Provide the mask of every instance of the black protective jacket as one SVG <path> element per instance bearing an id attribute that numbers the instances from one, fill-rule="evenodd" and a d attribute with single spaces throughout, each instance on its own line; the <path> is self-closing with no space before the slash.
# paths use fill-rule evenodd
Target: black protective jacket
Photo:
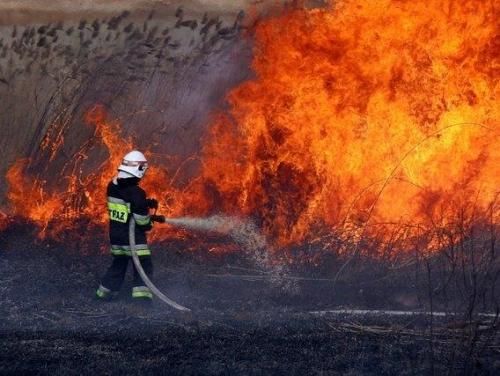
<path id="1" fill-rule="evenodd" d="M 109 229 L 110 241 L 113 248 L 125 250 L 129 249 L 129 226 L 130 218 L 133 216 L 136 222 L 135 238 L 135 242 L 138 248 L 147 248 L 147 232 L 152 228 L 152 224 L 146 199 L 146 194 L 144 190 L 138 186 L 140 179 L 136 178 L 116 179 L 116 178 L 108 184 L 107 191 L 108 210 L 110 220 Z"/>

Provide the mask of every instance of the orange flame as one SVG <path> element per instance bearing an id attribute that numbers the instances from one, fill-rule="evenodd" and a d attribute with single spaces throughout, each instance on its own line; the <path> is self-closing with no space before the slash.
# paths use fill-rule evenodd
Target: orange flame
<path id="1" fill-rule="evenodd" d="M 500 137 L 498 92 L 500 72 L 500 14 L 491 2 L 439 0 L 421 1 L 386 0 L 378 2 L 345 0 L 333 8 L 317 10 L 295 10 L 257 24 L 253 67 L 256 77 L 234 89 L 228 96 L 230 111 L 215 115 L 204 138 L 200 174 L 181 188 L 161 165 L 165 160 L 149 152 L 147 156 L 157 158 L 144 183 L 145 190 L 163 202 L 162 212 L 167 215 L 206 214 L 216 211 L 256 217 L 268 237 L 278 246 L 296 244 L 316 237 L 316 229 L 326 230 L 354 240 L 365 235 L 384 238 L 401 226 L 416 234 L 436 226 L 451 226 L 457 215 L 470 216 L 482 213 L 498 224 L 499 212 Z M 51 190 L 44 180 L 27 181 L 26 161 L 16 162 L 7 175 L 10 187 L 8 196 L 16 214 L 40 223 L 44 233 L 49 223 L 61 217 L 67 221 L 85 217 L 99 225 L 105 224 L 105 188 L 125 152 L 133 149 L 133 140 L 120 137 L 120 123 L 108 119 L 103 107 L 97 105 L 86 114 L 85 119 L 108 149 L 109 157 L 96 172 L 84 176 L 78 164 L 71 164 L 62 188 Z M 180 236 L 173 230 L 161 230 L 155 237 Z M 172 167 L 172 159 L 166 159 L 165 167 Z M 57 145 L 64 140 L 57 136 Z"/>
<path id="2" fill-rule="evenodd" d="M 9 186 L 8 198 L 12 207 L 13 214 L 20 217 L 28 218 L 40 224 L 42 228 L 40 232 L 40 237 L 44 238 L 46 229 L 48 224 L 54 217 L 58 216 L 59 211 L 64 207 L 62 199 L 58 196 L 54 196 L 51 192 L 47 192 L 45 188 L 45 181 L 38 180 L 32 183 L 26 176 L 25 171 L 29 161 L 25 159 L 20 159 L 9 170 L 7 174 L 7 179 Z"/>
<path id="3" fill-rule="evenodd" d="M 257 27 L 254 66 L 256 77 L 232 91 L 229 96 L 230 113 L 220 116 L 213 126 L 205 144 L 204 178 L 212 184 L 226 211 L 242 211 L 262 218 L 265 231 L 284 244 L 302 241 L 319 221 L 334 229 L 356 228 L 381 224 L 428 225 L 436 221 L 450 221 L 456 209 L 474 201 L 476 207 L 486 209 L 498 194 L 500 170 L 500 139 L 498 89 L 500 55 L 499 12 L 491 2 L 433 0 L 429 1 L 387 1 L 342 1 L 335 9 L 315 10 L 298 10 L 262 23 Z"/>
<path id="4" fill-rule="evenodd" d="M 95 137 L 101 140 L 110 155 L 94 172 L 84 176 L 79 161 L 87 159 L 87 155 L 81 155 L 73 161 L 69 161 L 65 167 L 65 178 L 55 184 L 40 178 L 32 178 L 33 174 L 29 172 L 29 160 L 23 159 L 16 162 L 9 170 L 7 174 L 7 179 L 9 186 L 8 198 L 14 215 L 32 220 L 41 227 L 39 235 L 42 239 L 47 236 L 56 237 L 62 232 L 72 227 L 71 222 L 84 218 L 96 225 L 102 225 L 108 222 L 105 209 L 106 201 L 106 186 L 116 173 L 116 169 L 125 153 L 133 149 L 132 139 L 121 136 L 120 122 L 109 120 L 105 108 L 99 104 L 87 111 L 84 117 L 85 123 L 95 128 Z M 166 173 L 158 167 L 152 167 L 150 173 L 153 178 L 159 179 L 166 182 Z M 44 140 L 44 147 L 51 147 L 51 160 L 60 146 L 59 142 L 50 143 Z"/>

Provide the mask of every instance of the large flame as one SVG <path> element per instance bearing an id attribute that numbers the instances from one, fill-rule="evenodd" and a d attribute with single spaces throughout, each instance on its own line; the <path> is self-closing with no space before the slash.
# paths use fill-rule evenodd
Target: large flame
<path id="1" fill-rule="evenodd" d="M 500 141 L 498 89 L 500 55 L 499 12 L 491 2 L 438 0 L 428 1 L 341 1 L 334 10 L 298 10 L 263 23 L 257 28 L 254 67 L 256 78 L 233 90 L 229 96 L 230 112 L 217 120 L 205 145 L 207 161 L 203 176 L 212 182 L 227 211 L 242 210 L 262 217 L 267 232 L 285 244 L 302 240 L 319 220 L 334 229 L 380 224 L 422 224 L 451 220 L 457 209 L 474 202 L 474 207 L 488 208 L 498 194 L 500 170 Z"/>
<path id="2" fill-rule="evenodd" d="M 256 217 L 266 235 L 278 246 L 297 244 L 314 235 L 317 229 L 340 233 L 356 238 L 363 234 L 375 236 L 389 232 L 387 225 L 418 229 L 450 225 L 460 212 L 489 213 L 497 223 L 500 167 L 500 137 L 498 91 L 500 72 L 500 13 L 490 1 L 419 0 L 352 1 L 346 0 L 331 8 L 318 10 L 298 9 L 262 22 L 256 28 L 254 62 L 255 78 L 234 89 L 228 96 L 229 110 L 216 115 L 204 140 L 201 172 L 185 186 L 177 186 L 162 168 L 152 168 L 145 182 L 145 189 L 163 200 L 173 197 L 172 204 L 162 207 L 167 215 L 206 214 L 217 211 Z M 10 186 L 9 199 L 18 214 L 46 225 L 65 208 L 66 218 L 86 216 L 99 224 L 105 223 L 104 192 L 125 150 L 131 149 L 134 141 L 120 137 L 119 123 L 108 120 L 102 107 L 96 106 L 86 116 L 86 122 L 94 126 L 111 156 L 99 169 L 99 174 L 84 176 L 74 166 L 63 189 L 49 192 L 44 180 L 30 185 L 25 184 L 24 160 L 15 164 L 7 175 Z M 26 207 L 27 196 L 37 204 Z"/>

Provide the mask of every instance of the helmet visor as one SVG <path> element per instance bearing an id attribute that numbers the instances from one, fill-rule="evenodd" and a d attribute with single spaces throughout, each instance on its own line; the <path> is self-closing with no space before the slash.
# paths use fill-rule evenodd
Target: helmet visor
<path id="1" fill-rule="evenodd" d="M 145 172 L 148 168 L 149 167 L 147 162 L 145 161 L 131 161 L 123 160 L 122 163 L 122 165 L 130 167 L 137 167 L 138 170 L 141 171 Z"/>

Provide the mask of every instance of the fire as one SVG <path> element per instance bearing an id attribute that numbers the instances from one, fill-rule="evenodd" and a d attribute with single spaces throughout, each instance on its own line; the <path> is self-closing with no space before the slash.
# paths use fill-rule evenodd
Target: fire
<path id="1" fill-rule="evenodd" d="M 300 242 L 313 233 L 314 226 L 320 224 L 337 231 L 357 229 L 366 232 L 378 224 L 424 226 L 451 221 L 456 212 L 472 203 L 479 209 L 487 209 L 498 194 L 500 170 L 500 139 L 498 91 L 500 40 L 498 19 L 500 14 L 491 2 L 451 1 L 386 1 L 341 1 L 335 9 L 315 10 L 297 10 L 262 23 L 257 27 L 254 66 L 256 78 L 233 90 L 229 95 L 230 112 L 217 118 L 205 143 L 204 179 L 212 184 L 226 212 L 240 211 L 260 217 L 266 232 L 283 244 Z"/>
<path id="2" fill-rule="evenodd" d="M 77 222 L 83 219 L 98 227 L 107 223 L 107 212 L 102 209 L 106 207 L 106 188 L 109 182 L 116 174 L 116 168 L 121 162 L 123 155 L 134 148 L 132 139 L 121 136 L 121 126 L 118 121 L 110 119 L 104 107 L 97 104 L 86 112 L 84 118 L 85 123 L 94 129 L 94 135 L 108 151 L 108 158 L 95 168 L 93 173 L 85 175 L 82 171 L 82 163 L 89 158 L 83 152 L 74 160 L 68 161 L 61 172 L 65 179 L 56 183 L 40 176 L 30 169 L 30 161 L 25 159 L 18 160 L 10 169 L 7 174 L 7 180 L 9 184 L 8 198 L 13 215 L 31 220 L 40 227 L 39 235 L 42 239 L 48 236 L 56 238 L 63 232 L 72 229 L 78 229 Z M 156 166 L 151 167 L 144 185 L 147 191 L 158 197 L 173 195 L 169 190 L 169 184 L 165 170 Z M 57 139 L 54 143 L 45 140 L 42 146 L 50 149 L 51 158 L 62 145 Z M 170 207 L 164 209 L 170 213 L 174 208 Z M 146 152 L 147 157 L 151 153 Z M 165 231 L 164 236 L 169 234 Z"/>
<path id="3" fill-rule="evenodd" d="M 2 231 L 8 226 L 9 222 L 9 218 L 8 214 L 7 214 L 0 210 L 0 231 Z"/>
<path id="4" fill-rule="evenodd" d="M 24 159 L 20 159 L 10 169 L 7 174 L 7 179 L 10 188 L 8 196 L 13 209 L 13 214 L 21 217 L 28 218 L 42 225 L 42 229 L 40 233 L 42 238 L 45 236 L 45 230 L 48 223 L 56 214 L 60 209 L 64 207 L 61 197 L 47 193 L 45 189 L 45 181 L 36 180 L 32 185 L 26 177 L 24 172 L 29 161 Z"/>
<path id="5" fill-rule="evenodd" d="M 500 168 L 500 137 L 498 91 L 500 72 L 500 14 L 492 2 L 439 0 L 417 1 L 388 0 L 375 2 L 346 0 L 326 9 L 296 9 L 256 25 L 253 67 L 256 76 L 233 90 L 228 94 L 229 111 L 216 113 L 204 137 L 200 173 L 184 185 L 176 183 L 176 175 L 183 175 L 182 164 L 172 176 L 173 159 L 147 151 L 146 155 L 154 160 L 144 183 L 146 191 L 160 199 L 162 213 L 168 215 L 206 215 L 218 212 L 255 218 L 267 237 L 278 248 L 316 239 L 318 233 L 337 233 L 343 238 L 356 240 L 363 236 L 384 238 L 398 227 L 417 233 L 439 226 L 452 226 L 455 218 L 479 213 L 498 223 L 499 209 L 497 202 Z M 51 222 L 65 221 L 51 230 L 53 235 L 68 227 L 68 222 L 84 217 L 99 226 L 106 222 L 105 189 L 124 153 L 134 147 L 134 140 L 121 137 L 119 122 L 111 119 L 102 106 L 95 106 L 86 113 L 85 120 L 108 150 L 109 156 L 95 172 L 84 174 L 81 166 L 88 157 L 83 151 L 80 159 L 67 164 L 64 170 L 66 180 L 56 188 L 39 177 L 29 184 L 29 161 L 19 160 L 6 175 L 10 188 L 8 196 L 14 213 L 40 223 L 42 237 Z M 156 231 L 156 237 L 162 239 L 182 234 L 172 229 Z M 44 142 L 53 156 L 63 139 L 55 136 L 54 143 Z"/>

